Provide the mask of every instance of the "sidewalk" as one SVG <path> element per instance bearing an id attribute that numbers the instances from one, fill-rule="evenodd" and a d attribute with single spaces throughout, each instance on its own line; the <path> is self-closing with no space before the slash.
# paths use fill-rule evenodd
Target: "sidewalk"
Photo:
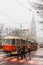
<path id="1" fill-rule="evenodd" d="M 39 48 L 35 54 L 33 55 L 38 56 L 42 56 L 43 58 L 43 48 Z"/>
<path id="2" fill-rule="evenodd" d="M 32 57 L 43 58 L 43 48 L 39 48 L 38 50 L 35 50 L 31 52 L 31 55 Z"/>

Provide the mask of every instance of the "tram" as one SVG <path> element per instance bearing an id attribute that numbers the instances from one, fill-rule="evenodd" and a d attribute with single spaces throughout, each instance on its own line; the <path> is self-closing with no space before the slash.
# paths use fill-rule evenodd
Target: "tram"
<path id="1" fill-rule="evenodd" d="M 16 36 L 5 36 L 3 42 L 3 51 L 8 54 L 15 54 L 13 55 L 17 54 L 18 45 L 19 46 L 23 45 L 21 46 L 25 45 L 24 46 L 31 44 L 31 47 L 30 47 L 32 50 L 32 45 L 35 49 L 33 42 L 32 44 L 31 42 L 20 38 Z M 37 46 L 36 45 L 36 47 L 37 47 Z"/>

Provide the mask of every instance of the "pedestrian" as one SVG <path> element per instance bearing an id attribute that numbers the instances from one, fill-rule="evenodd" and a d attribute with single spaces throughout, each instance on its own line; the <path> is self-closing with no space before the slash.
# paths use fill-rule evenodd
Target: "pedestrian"
<path id="1" fill-rule="evenodd" d="M 29 60 L 31 60 L 31 51 L 30 46 L 28 46 L 28 50 L 29 56 Z"/>
<path id="2" fill-rule="evenodd" d="M 30 51 L 31 53 L 30 46 L 27 46 L 26 57 L 26 61 L 31 60 L 31 56 Z"/>
<path id="3" fill-rule="evenodd" d="M 23 56 L 25 59 L 25 46 L 23 46 Z"/>
<path id="4" fill-rule="evenodd" d="M 18 46 L 17 51 L 17 59 L 19 59 L 21 51 L 20 46 Z"/>
<path id="5" fill-rule="evenodd" d="M 21 59 L 25 58 L 25 46 L 22 46 L 21 49 Z"/>

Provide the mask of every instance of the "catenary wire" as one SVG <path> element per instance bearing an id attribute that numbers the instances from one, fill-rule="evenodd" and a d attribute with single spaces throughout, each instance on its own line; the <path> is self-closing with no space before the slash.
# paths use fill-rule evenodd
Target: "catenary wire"
<path id="1" fill-rule="evenodd" d="M 12 21 L 16 23 L 14 24 L 17 24 L 15 20 L 14 20 L 7 14 L 1 10 L 0 11 L 1 13 L 7 17 Z"/>

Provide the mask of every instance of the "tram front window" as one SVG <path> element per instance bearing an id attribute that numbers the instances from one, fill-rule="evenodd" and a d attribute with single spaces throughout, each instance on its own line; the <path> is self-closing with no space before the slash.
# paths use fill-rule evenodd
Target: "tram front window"
<path id="1" fill-rule="evenodd" d="M 12 44 L 12 40 L 10 39 L 6 39 L 3 41 L 4 45 L 11 45 Z"/>

